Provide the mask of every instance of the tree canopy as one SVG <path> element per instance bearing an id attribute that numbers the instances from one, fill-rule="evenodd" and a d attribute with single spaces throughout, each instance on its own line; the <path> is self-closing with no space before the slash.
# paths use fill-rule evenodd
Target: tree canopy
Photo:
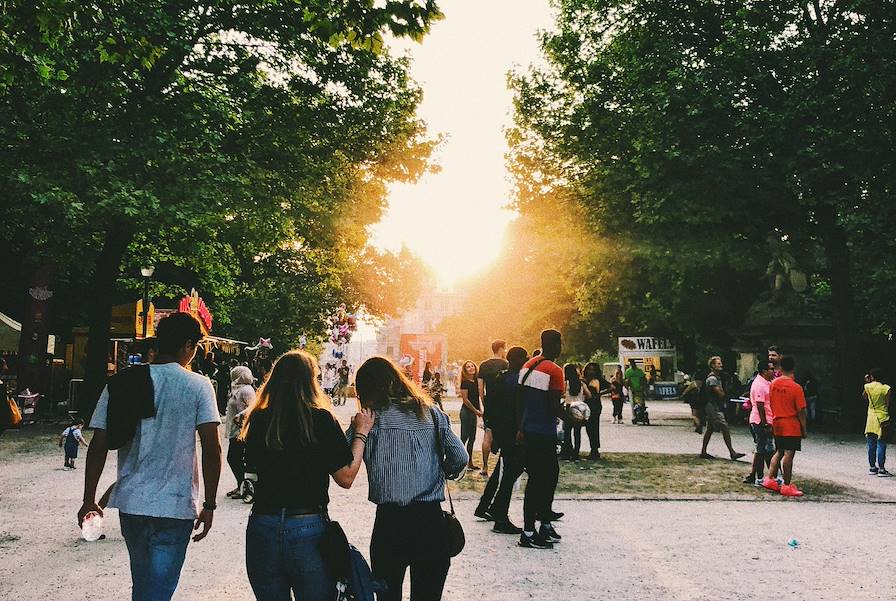
<path id="1" fill-rule="evenodd" d="M 47 261 L 55 261 L 71 312 L 86 311 L 91 328 L 88 366 L 97 381 L 104 369 L 109 312 L 115 292 L 137 284 L 130 275 L 144 262 L 162 263 L 183 277 L 157 283 L 153 292 L 182 291 L 184 278 L 201 287 L 225 327 L 238 319 L 286 340 L 320 324 L 321 310 L 338 298 L 357 306 L 368 298 L 382 311 L 396 310 L 377 291 L 351 284 L 354 272 L 377 264 L 394 278 L 402 274 L 386 256 L 364 253 L 367 225 L 378 220 L 384 206 L 385 182 L 414 180 L 426 170 L 433 145 L 415 112 L 421 93 L 409 78 L 405 61 L 391 57 L 383 42 L 385 35 L 422 37 L 440 13 L 435 2 L 302 1 L 93 3 L 56 0 L 42 3 L 7 2 L 0 16 L 0 165 L 6 218 L 1 226 L 12 260 L 23 263 L 22 271 Z"/>
<path id="2" fill-rule="evenodd" d="M 896 5 L 870 1 L 763 1 L 556 0 L 556 28 L 541 35 L 545 64 L 510 75 L 515 98 L 515 125 L 509 133 L 518 207 L 531 226 L 554 237 L 541 250 L 568 243 L 567 234 L 581 247 L 570 262 L 555 265 L 566 277 L 565 293 L 554 298 L 574 306 L 568 324 L 594 347 L 607 343 L 607 333 L 634 329 L 672 336 L 689 345 L 722 345 L 766 286 L 764 278 L 769 262 L 786 255 L 790 267 L 810 273 L 811 296 L 828 307 L 835 324 L 843 387 L 855 374 L 858 336 L 892 333 L 893 241 L 886 224 L 894 222 L 893 132 L 896 83 Z M 559 229 L 555 213 L 540 210 L 555 203 L 578 217 L 584 232 Z"/>

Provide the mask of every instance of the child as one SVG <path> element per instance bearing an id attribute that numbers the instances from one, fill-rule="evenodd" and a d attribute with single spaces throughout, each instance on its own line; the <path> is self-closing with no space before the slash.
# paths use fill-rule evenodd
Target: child
<path id="1" fill-rule="evenodd" d="M 442 394 L 448 390 L 443 386 L 439 372 L 435 372 L 431 380 L 428 385 L 428 390 L 433 402 L 437 404 L 439 408 L 444 411 L 442 403 Z"/>
<path id="2" fill-rule="evenodd" d="M 60 438 L 59 443 L 60 448 L 64 446 L 65 454 L 64 470 L 68 470 L 75 469 L 74 460 L 77 458 L 79 445 L 83 444 L 86 448 L 88 445 L 82 434 L 81 429 L 84 423 L 84 419 L 78 419 L 72 425 L 65 429 Z"/>

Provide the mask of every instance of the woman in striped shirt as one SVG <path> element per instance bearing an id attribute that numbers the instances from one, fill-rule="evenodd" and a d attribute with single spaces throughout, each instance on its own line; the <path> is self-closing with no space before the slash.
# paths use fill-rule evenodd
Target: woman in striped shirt
<path id="1" fill-rule="evenodd" d="M 440 600 L 450 563 L 441 505 L 444 499 L 445 478 L 456 478 L 464 469 L 469 457 L 460 439 L 452 432 L 447 415 L 433 406 L 429 398 L 388 359 L 376 356 L 366 361 L 358 370 L 356 376 L 357 393 L 363 408 L 375 411 L 376 420 L 368 436 L 364 457 L 369 483 L 369 500 L 378 505 L 371 543 L 371 560 L 374 577 L 385 580 L 389 590 L 378 601 L 400 601 L 405 573 L 410 567 L 411 579 L 411 600 Z M 347 436 L 354 436 L 351 428 Z"/>

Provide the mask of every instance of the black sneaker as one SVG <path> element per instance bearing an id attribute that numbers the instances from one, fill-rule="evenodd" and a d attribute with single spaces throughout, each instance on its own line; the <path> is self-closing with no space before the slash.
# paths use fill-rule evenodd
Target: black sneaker
<path id="1" fill-rule="evenodd" d="M 544 539 L 552 543 L 556 543 L 561 542 L 562 538 L 555 530 L 552 525 L 547 524 L 543 524 L 540 528 L 538 532 Z"/>
<path id="2" fill-rule="evenodd" d="M 753 485 L 755 482 L 755 478 L 753 474 L 749 474 L 743 478 L 742 483 L 745 484 Z"/>
<path id="3" fill-rule="evenodd" d="M 553 549 L 553 543 L 550 542 L 544 539 L 540 532 L 536 532 L 533 536 L 527 536 L 523 531 L 518 542 L 518 546 L 525 548 L 546 549 Z"/>
<path id="4" fill-rule="evenodd" d="M 510 534 L 514 535 L 523 533 L 522 528 L 518 527 L 508 520 L 503 520 L 495 523 L 492 530 L 496 533 L 506 534 Z"/>
<path id="5" fill-rule="evenodd" d="M 487 521 L 495 521 L 494 515 L 487 509 L 478 507 L 474 512 L 474 516 Z"/>
<path id="6" fill-rule="evenodd" d="M 549 519 L 544 521 L 549 521 L 551 522 L 559 520 L 565 515 L 563 512 L 558 512 L 552 511 L 548 514 Z"/>

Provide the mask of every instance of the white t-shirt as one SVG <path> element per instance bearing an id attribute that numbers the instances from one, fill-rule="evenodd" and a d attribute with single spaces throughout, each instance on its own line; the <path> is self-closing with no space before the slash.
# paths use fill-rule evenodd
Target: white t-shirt
<path id="1" fill-rule="evenodd" d="M 141 420 L 133 439 L 118 451 L 117 481 L 108 505 L 128 514 L 179 519 L 194 519 L 198 516 L 199 494 L 199 476 L 196 427 L 205 423 L 220 423 L 215 394 L 209 378 L 189 371 L 175 362 L 149 366 L 153 383 L 156 417 Z M 108 388 L 104 388 L 90 423 L 92 428 L 107 429 Z"/>

